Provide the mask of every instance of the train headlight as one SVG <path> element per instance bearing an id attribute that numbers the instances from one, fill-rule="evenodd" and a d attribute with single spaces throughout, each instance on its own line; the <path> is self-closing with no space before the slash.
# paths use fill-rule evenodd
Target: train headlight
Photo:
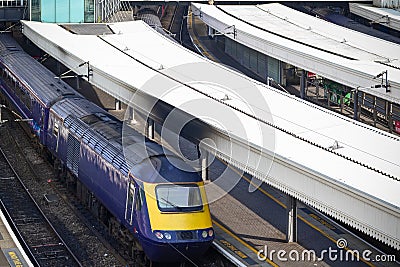
<path id="1" fill-rule="evenodd" d="M 212 237 L 214 234 L 213 230 L 211 228 L 208 232 L 209 237 Z"/>
<path id="2" fill-rule="evenodd" d="M 170 233 L 164 233 L 164 237 L 168 240 L 170 240 L 172 237 Z"/>
<path id="3" fill-rule="evenodd" d="M 202 236 L 203 238 L 207 238 L 207 234 L 208 236 L 207 231 L 203 230 L 205 231 L 202 231 Z"/>
<path id="4" fill-rule="evenodd" d="M 157 238 L 159 239 L 163 239 L 163 234 L 160 232 L 156 232 L 154 233 Z"/>

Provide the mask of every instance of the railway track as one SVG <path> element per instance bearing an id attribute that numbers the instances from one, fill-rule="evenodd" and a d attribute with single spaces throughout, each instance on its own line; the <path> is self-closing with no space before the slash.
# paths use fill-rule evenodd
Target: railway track
<path id="1" fill-rule="evenodd" d="M 101 238 L 102 234 L 98 232 L 94 223 L 87 214 L 79 216 L 77 210 L 66 201 L 67 190 L 58 186 L 57 177 L 48 161 L 42 158 L 33 146 L 31 141 L 18 123 L 10 122 L 0 127 L 0 197 L 18 230 L 40 266 L 127 266 L 127 261 L 117 254 L 116 250 L 106 243 L 105 238 Z M 3 118 L 12 120 L 11 115 L 3 110 Z"/>
<path id="2" fill-rule="evenodd" d="M 0 149 L 0 198 L 18 231 L 23 238 L 35 260 L 41 266 L 82 266 L 80 262 L 68 246 L 50 223 L 29 192 L 22 182 L 19 176 L 12 166 L 3 149 Z"/>
<path id="3" fill-rule="evenodd" d="M 184 5 L 174 4 L 167 5 L 165 15 L 160 19 L 164 29 L 166 29 L 174 35 L 174 39 L 182 45 L 187 48 L 195 52 L 197 51 L 193 45 L 188 32 L 187 27 L 187 20 L 186 18 L 188 14 L 188 6 Z"/>
<path id="4" fill-rule="evenodd" d="M 170 6 L 170 19 L 168 29 L 170 32 L 177 33 L 179 30 L 179 15 L 181 8 L 178 3 L 174 6 L 175 7 Z"/>

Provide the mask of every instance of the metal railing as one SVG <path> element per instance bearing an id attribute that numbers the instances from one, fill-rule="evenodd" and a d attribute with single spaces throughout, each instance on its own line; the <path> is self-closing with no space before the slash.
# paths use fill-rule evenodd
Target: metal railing
<path id="1" fill-rule="evenodd" d="M 26 0 L 0 0 L 0 7 L 24 7 L 28 5 L 28 1 Z"/>

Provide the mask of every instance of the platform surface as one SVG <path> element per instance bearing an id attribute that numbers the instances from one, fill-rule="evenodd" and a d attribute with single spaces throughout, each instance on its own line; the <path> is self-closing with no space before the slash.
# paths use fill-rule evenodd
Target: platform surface
<path id="1" fill-rule="evenodd" d="M 20 267 L 33 266 L 33 265 L 22 248 L 18 240 L 13 232 L 2 211 L 0 209 L 0 248 L 2 252 L 0 255 L 0 266 L 3 267 L 7 266 L 16 267 Z"/>

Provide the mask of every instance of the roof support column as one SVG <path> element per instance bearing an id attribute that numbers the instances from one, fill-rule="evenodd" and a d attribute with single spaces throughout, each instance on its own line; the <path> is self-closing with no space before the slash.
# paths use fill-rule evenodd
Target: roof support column
<path id="1" fill-rule="evenodd" d="M 61 64 L 57 59 L 56 66 L 56 75 L 60 75 L 61 73 Z"/>
<path id="2" fill-rule="evenodd" d="M 203 152 L 202 150 L 200 161 L 201 159 L 201 176 L 203 180 L 204 181 L 205 181 L 209 180 L 208 171 L 208 152 L 204 150 Z"/>
<path id="3" fill-rule="evenodd" d="M 340 112 L 343 113 L 344 101 L 345 98 L 344 97 L 341 93 L 339 96 L 340 106 Z"/>
<path id="4" fill-rule="evenodd" d="M 207 25 L 207 33 L 209 38 L 213 39 L 216 33 L 215 29 L 214 29 L 211 27 Z"/>
<path id="5" fill-rule="evenodd" d="M 135 116 L 135 112 L 134 107 L 130 106 L 128 106 L 128 123 L 132 124 L 136 124 Z"/>
<path id="6" fill-rule="evenodd" d="M 287 207 L 288 223 L 286 239 L 287 242 L 297 242 L 297 200 L 293 197 L 288 195 L 287 198 Z"/>
<path id="7" fill-rule="evenodd" d="M 392 102 L 391 104 L 388 100 L 387 102 L 387 112 L 386 110 L 387 114 L 387 117 L 388 125 L 390 133 L 394 132 L 393 131 L 393 125 L 392 108 Z"/>
<path id="8" fill-rule="evenodd" d="M 354 112 L 353 117 L 354 120 L 358 121 L 358 105 L 359 107 L 358 101 L 359 97 L 358 95 L 359 93 L 357 87 L 354 91 L 353 96 L 354 107 L 353 112 Z"/>
<path id="9" fill-rule="evenodd" d="M 373 98 L 373 107 L 374 107 L 373 111 L 373 115 L 374 127 L 376 127 L 377 119 L 377 98 L 375 95 Z"/>
<path id="10" fill-rule="evenodd" d="M 300 95 L 301 99 L 305 99 L 305 95 L 306 83 L 306 71 L 304 70 L 301 71 L 300 84 Z"/>
<path id="11" fill-rule="evenodd" d="M 79 90 L 80 88 L 80 79 L 79 75 L 77 75 L 75 76 L 76 82 L 76 89 Z"/>
<path id="12" fill-rule="evenodd" d="M 208 156 L 209 158 L 209 152 L 204 149 L 201 149 L 199 144 L 198 146 L 197 144 L 197 150 L 198 158 L 200 162 L 201 174 L 202 180 L 205 181 L 209 180 L 208 169 L 209 171 L 209 161 Z"/>
<path id="13" fill-rule="evenodd" d="M 154 139 L 154 133 L 155 123 L 153 119 L 149 118 L 148 117 L 147 124 L 147 137 L 152 140 Z"/>
<path id="14" fill-rule="evenodd" d="M 115 99 L 115 110 L 121 110 L 121 101 L 117 99 Z"/>

